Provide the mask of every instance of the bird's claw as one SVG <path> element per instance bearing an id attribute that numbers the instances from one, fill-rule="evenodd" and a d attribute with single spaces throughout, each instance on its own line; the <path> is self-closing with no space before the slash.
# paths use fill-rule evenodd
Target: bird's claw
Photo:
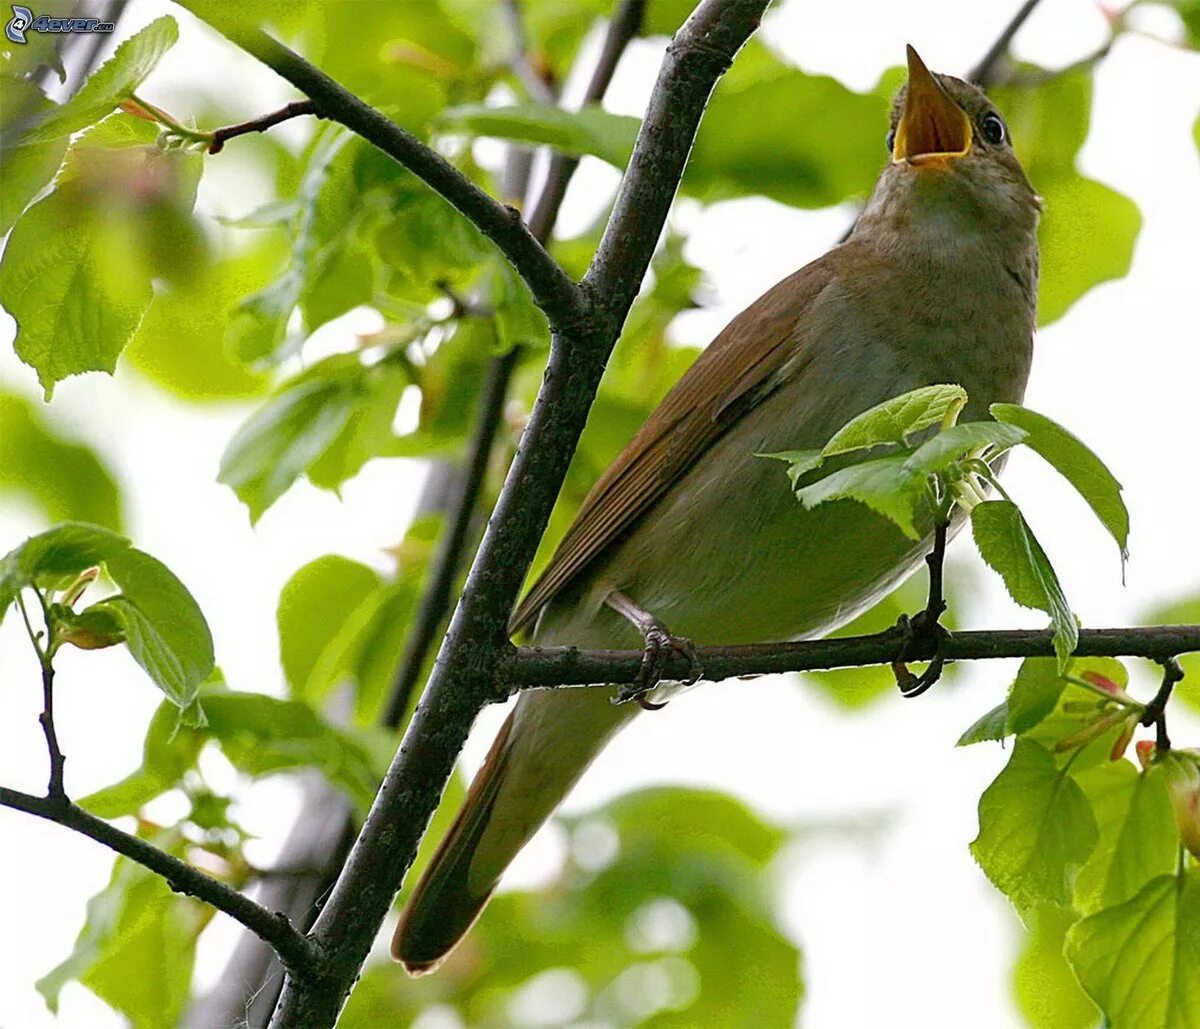
<path id="1" fill-rule="evenodd" d="M 702 677 L 703 669 L 692 640 L 685 637 L 673 635 L 661 626 L 653 626 L 646 632 L 642 663 L 634 683 L 620 689 L 614 701 L 619 704 L 634 701 L 645 710 L 661 710 L 667 703 L 648 700 L 648 694 L 662 681 L 662 673 L 668 657 L 672 652 L 682 656 L 689 662 L 689 677 L 681 682 L 685 685 L 692 685 Z"/>
<path id="2" fill-rule="evenodd" d="M 912 698 L 920 696 L 939 680 L 944 669 L 945 659 L 942 651 L 943 643 L 951 634 L 927 608 L 911 619 L 903 614 L 898 621 L 902 642 L 897 658 L 892 662 L 892 669 L 902 696 Z M 918 675 L 908 670 L 906 662 L 906 656 L 919 646 L 922 651 L 932 649 L 932 657 L 926 669 Z"/>

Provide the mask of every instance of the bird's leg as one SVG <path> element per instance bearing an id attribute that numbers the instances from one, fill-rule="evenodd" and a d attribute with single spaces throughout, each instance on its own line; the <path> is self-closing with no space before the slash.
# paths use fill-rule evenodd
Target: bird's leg
<path id="1" fill-rule="evenodd" d="M 633 700 L 646 710 L 660 710 L 666 703 L 655 703 L 646 699 L 646 694 L 660 683 L 665 656 L 673 651 L 685 657 L 690 665 L 690 677 L 684 683 L 689 685 L 699 680 L 702 670 L 694 645 L 690 639 L 673 635 L 659 619 L 641 607 L 626 594 L 620 591 L 614 591 L 606 597 L 605 604 L 624 617 L 639 631 L 644 641 L 644 657 L 635 682 L 620 689 L 616 698 L 617 704 Z"/>
<path id="2" fill-rule="evenodd" d="M 948 528 L 948 521 L 940 520 L 935 526 L 933 550 L 925 557 L 929 572 L 929 588 L 927 606 L 911 619 L 903 615 L 898 623 L 902 633 L 902 643 L 900 651 L 892 666 L 901 693 L 906 697 L 916 697 L 928 690 L 941 676 L 945 664 L 941 644 L 949 632 L 938 621 L 947 608 L 943 593 L 943 571 Z M 905 662 L 907 654 L 919 646 L 922 651 L 932 650 L 932 658 L 927 668 L 918 676 L 908 670 Z"/>

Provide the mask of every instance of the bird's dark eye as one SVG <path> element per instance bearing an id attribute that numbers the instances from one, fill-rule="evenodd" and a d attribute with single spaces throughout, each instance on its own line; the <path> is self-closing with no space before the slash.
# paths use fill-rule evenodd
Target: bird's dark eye
<path id="1" fill-rule="evenodd" d="M 1004 123 L 998 114 L 989 111 L 982 119 L 980 123 L 980 132 L 986 142 L 995 145 L 1003 143 L 1006 138 L 1006 131 Z"/>
<path id="2" fill-rule="evenodd" d="M 886 146 L 889 154 L 893 153 L 896 134 L 895 127 L 888 132 L 886 139 Z"/>

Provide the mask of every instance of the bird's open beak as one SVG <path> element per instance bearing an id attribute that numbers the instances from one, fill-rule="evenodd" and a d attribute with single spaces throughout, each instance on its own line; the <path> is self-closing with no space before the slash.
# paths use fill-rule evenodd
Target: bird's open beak
<path id="1" fill-rule="evenodd" d="M 972 129 L 969 117 L 948 94 L 929 71 L 913 47 L 907 46 L 908 82 L 904 106 L 896 130 L 893 148 L 893 161 L 913 164 L 940 163 L 964 156 L 969 150 L 972 139 Z"/>

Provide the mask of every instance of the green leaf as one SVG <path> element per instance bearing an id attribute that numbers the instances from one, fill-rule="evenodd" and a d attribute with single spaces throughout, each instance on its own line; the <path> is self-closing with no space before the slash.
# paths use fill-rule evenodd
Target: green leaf
<path id="1" fill-rule="evenodd" d="M 356 684 L 355 717 L 358 724 L 366 725 L 377 724 L 398 665 L 416 603 L 418 576 L 410 581 L 407 577 L 381 587 L 367 595 L 352 609 L 324 648 L 306 683 L 305 695 L 313 702 L 328 695 L 336 686 L 349 682 Z"/>
<path id="2" fill-rule="evenodd" d="M 788 463 L 787 475 L 794 491 L 800 479 L 823 464 L 824 456 L 819 449 L 811 450 L 803 450 L 756 454 L 755 457 L 778 460 Z"/>
<path id="3" fill-rule="evenodd" d="M 548 322 L 543 312 L 535 304 L 528 288 L 512 266 L 506 261 L 497 261 L 495 281 L 493 292 L 493 306 L 498 347 L 501 352 L 506 352 L 516 346 L 532 346 L 542 347 L 548 345 L 550 335 Z"/>
<path id="4" fill-rule="evenodd" d="M 959 385 L 940 384 L 916 389 L 871 408 L 847 423 L 823 448 L 822 453 L 826 457 L 885 444 L 906 444 L 908 435 L 937 424 L 949 422 L 962 408 L 968 400 L 966 391 Z"/>
<path id="5" fill-rule="evenodd" d="M 928 475 L 944 471 L 964 457 L 989 448 L 992 457 L 1024 441 L 1025 433 L 1022 429 L 993 422 L 973 422 L 946 427 L 919 446 L 905 463 L 906 470 L 917 474 Z"/>
<path id="6" fill-rule="evenodd" d="M 118 255 L 124 247 L 116 227 L 95 218 L 78 216 L 88 198 L 78 187 L 63 186 L 30 208 L 14 227 L 0 263 L 0 301 L 18 325 L 15 349 L 21 360 L 35 369 L 48 399 L 56 382 L 88 370 L 113 371 L 118 357 L 136 329 L 153 294 L 149 278 L 123 273 Z"/>
<path id="7" fill-rule="evenodd" d="M 381 731 L 351 733 L 328 724 L 306 703 L 269 697 L 261 694 L 227 691 L 205 691 L 201 699 L 207 719 L 206 737 L 217 740 L 226 758 L 238 769 L 254 778 L 314 767 L 364 811 L 369 808 L 395 745 L 388 734 Z"/>
<path id="8" fill-rule="evenodd" d="M 1134 898 L 1118 906 L 1106 908 L 1080 921 L 1067 933 L 1067 955 L 1082 985 L 1104 1013 L 1107 1023 L 1121 1029 L 1191 1029 L 1200 1022 L 1200 868 L 1192 867 L 1181 874 L 1160 876 L 1147 883 Z"/>
<path id="9" fill-rule="evenodd" d="M 990 411 L 997 420 L 1022 430 L 1025 434 L 1024 443 L 1039 454 L 1065 478 L 1088 503 L 1118 544 L 1123 560 L 1127 557 L 1129 522 L 1128 512 L 1121 495 L 1122 487 L 1105 465 L 1082 441 L 1060 425 L 1043 415 L 1015 404 L 993 404 Z"/>
<path id="10" fill-rule="evenodd" d="M 281 275 L 274 282 L 243 300 L 227 324 L 226 346 L 230 354 L 243 363 L 276 362 L 288 354 L 288 348 L 284 346 L 290 317 L 300 301 L 308 277 L 320 261 L 318 252 L 331 238 L 341 235 L 346 228 L 345 211 L 341 212 L 334 226 L 323 216 L 330 198 L 343 205 L 356 198 L 347 178 L 353 158 L 350 134 L 339 129 L 331 129 L 318 136 L 301 181 L 289 231 L 292 241 L 290 256 Z"/>
<path id="11" fill-rule="evenodd" d="M 1040 224 L 1039 322 L 1044 326 L 1058 319 L 1082 296 L 1101 282 L 1121 277 L 1128 271 L 1142 218 L 1134 202 L 1097 181 L 1081 176 L 1076 163 L 1090 126 L 1093 83 L 1091 70 L 1079 70 L 1041 80 L 1032 88 L 999 87 L 991 91 L 992 98 L 1005 113 L 1022 164 L 1043 198 L 1044 214 Z"/>
<path id="12" fill-rule="evenodd" d="M 32 200 L 51 180 L 61 164 L 66 151 L 67 141 L 64 137 L 36 143 L 22 140 L 22 128 L 28 124 L 28 116 L 41 117 L 54 110 L 57 105 L 48 99 L 35 84 L 26 79 L 0 75 L 0 87 L 3 91 L 4 102 L 0 106 L 0 180 L 5 185 L 0 194 L 0 235 L 6 233 Z"/>
<path id="13" fill-rule="evenodd" d="M 984 714 L 963 733 L 957 741 L 956 746 L 967 746 L 986 741 L 1001 741 L 1011 734 L 1008 724 L 1008 709 L 1007 702 L 1003 702 Z"/>
<path id="14" fill-rule="evenodd" d="M 152 279 L 185 277 L 205 243 L 191 216 L 200 159 L 195 155 L 163 151 L 154 145 L 154 126 L 123 114 L 112 117 L 73 142 L 54 191 L 28 209 L 13 228 L 0 265 L 0 301 L 19 324 L 15 349 L 21 360 L 35 369 L 48 398 L 58 380 L 90 370 L 113 371 L 118 357 L 135 332 L 153 296 Z"/>
<path id="15" fill-rule="evenodd" d="M 209 915 L 200 903 L 174 894 L 164 878 L 127 859 L 117 859 L 109 885 L 88 902 L 86 919 L 71 956 L 35 984 L 52 1011 L 57 1011 L 60 991 L 68 981 L 77 980 L 127 1018 L 135 1029 L 153 1029 L 178 1023 L 189 998 L 196 940 Z M 179 855 L 179 836 L 163 833 L 152 842 Z M 154 975 L 131 974 L 131 969 L 154 969 Z"/>
<path id="16" fill-rule="evenodd" d="M 1124 731 L 1129 719 L 1136 717 L 1137 709 L 1124 691 L 1128 673 L 1119 661 L 1113 658 L 1071 657 L 1060 674 L 1062 690 L 1053 710 L 1025 729 L 1025 736 L 1051 750 L 1062 767 L 1069 765 L 1076 775 L 1097 764 L 1111 762 L 1115 744 Z M 1099 687 L 1098 677 L 1111 682 L 1115 690 Z M 1031 659 L 1049 667 L 1051 659 Z M 1052 689 L 1047 680 L 1043 680 L 1045 689 Z M 1077 680 L 1091 683 L 1082 686 Z"/>
<path id="17" fill-rule="evenodd" d="M 1010 502 L 1001 500 L 981 502 L 971 513 L 973 533 L 978 548 L 986 563 L 1001 576 L 1012 598 L 1022 606 L 1043 611 L 1050 615 L 1054 633 L 1054 645 L 1060 668 L 1064 667 L 1067 659 L 1078 644 L 1078 627 L 1050 562 L 1017 507 Z"/>
<path id="18" fill-rule="evenodd" d="M 130 548 L 129 540 L 103 527 L 80 522 L 67 522 L 30 538 L 0 559 L 0 621 L 21 589 L 30 586 L 57 585 L 89 568 L 100 564 Z"/>
<path id="19" fill-rule="evenodd" d="M 596 105 L 569 112 L 559 107 L 532 103 L 503 107 L 492 107 L 480 104 L 469 104 L 452 107 L 442 112 L 437 119 L 437 127 L 443 131 L 547 145 L 573 155 L 593 155 L 619 168 L 625 168 L 640 126 L 640 119 L 611 113 Z"/>
<path id="20" fill-rule="evenodd" d="M 71 134 L 97 122 L 108 115 L 127 99 L 154 68 L 159 60 L 178 38 L 178 28 L 173 18 L 165 16 L 157 19 L 121 44 L 110 59 L 101 66 L 72 98 L 41 119 L 23 133 L 23 140 L 34 142 L 53 139 Z"/>
<path id="21" fill-rule="evenodd" d="M 190 277 L 166 284 L 155 295 L 144 318 L 125 353 L 128 361 L 153 382 L 195 402 L 260 396 L 267 390 L 268 378 L 236 361 L 225 351 L 225 327 L 241 300 L 250 292 L 266 286 L 283 254 L 280 244 L 266 240 L 224 258 L 197 262 Z"/>
<path id="22" fill-rule="evenodd" d="M 1008 728 L 1010 732 L 1020 735 L 1035 727 L 1054 711 L 1067 684 L 1060 675 L 1057 664 L 1046 659 L 1026 658 L 1022 663 L 1010 688 L 1006 704 L 1008 712 Z"/>
<path id="23" fill-rule="evenodd" d="M 1063 316 L 1076 301 L 1097 285 L 1124 277 L 1131 267 L 1134 247 L 1142 224 L 1142 216 L 1135 202 L 1108 186 L 1089 178 L 1074 176 L 1062 179 L 1036 180 L 1045 206 L 1045 213 L 1039 234 L 1040 268 L 1038 312 L 1040 325 L 1045 326 Z"/>
<path id="24" fill-rule="evenodd" d="M 1078 774 L 1076 780 L 1087 796 L 1098 824 L 1100 840 L 1095 852 L 1080 871 L 1075 888 L 1076 906 L 1086 914 L 1121 904 L 1131 899 L 1155 876 L 1172 874 L 1177 865 L 1179 844 L 1163 769 L 1155 764 L 1140 772 L 1127 760 L 1101 763 Z"/>
<path id="25" fill-rule="evenodd" d="M 393 426 L 403 391 L 413 383 L 405 365 L 395 362 L 381 361 L 359 373 L 353 406 L 345 426 L 325 450 L 306 469 L 307 479 L 317 487 L 336 491 L 342 483 L 356 475 L 367 461 L 375 457 L 406 456 L 406 448 L 395 434 Z"/>
<path id="26" fill-rule="evenodd" d="M 13 492 L 26 496 L 40 508 L 50 523 L 71 520 L 86 521 L 119 530 L 122 522 L 120 493 L 112 473 L 90 447 L 60 436 L 42 410 L 22 397 L 0 392 L 0 438 L 3 442 L 4 459 L 0 464 L 0 493 Z"/>
<path id="27" fill-rule="evenodd" d="M 1013 988 L 1020 1011 L 1034 1029 L 1094 1029 L 1100 1013 L 1083 992 L 1063 953 L 1066 932 L 1079 916 L 1047 904 L 1026 915 L 1029 932 L 1013 969 Z"/>
<path id="28" fill-rule="evenodd" d="M 371 236 L 387 295 L 407 303 L 424 304 L 444 296 L 444 283 L 462 289 L 472 287 L 484 265 L 496 266 L 494 249 L 476 227 L 440 196 L 412 176 L 398 177 L 393 172 L 380 195 L 382 214 L 378 228 Z"/>
<path id="29" fill-rule="evenodd" d="M 858 501 L 892 521 L 905 535 L 915 540 L 923 536 L 917 522 L 931 520 L 932 513 L 927 506 L 924 477 L 911 475 L 904 470 L 907 454 L 900 454 L 848 466 L 797 490 L 795 495 L 807 509 L 832 500 L 847 499 Z"/>
<path id="30" fill-rule="evenodd" d="M 885 156 L 882 140 L 887 125 L 891 94 L 853 92 L 831 77 L 807 74 L 781 61 L 764 44 L 752 40 L 742 51 L 710 101 L 689 161 L 681 189 L 707 203 L 755 194 L 800 207 L 825 207 L 870 194 Z"/>
<path id="31" fill-rule="evenodd" d="M 309 680 L 324 650 L 342 629 L 346 616 L 331 617 L 331 612 L 349 613 L 381 585 L 381 576 L 367 566 L 339 555 L 326 555 L 307 564 L 294 573 L 281 590 L 277 614 L 281 659 L 286 679 L 294 696 L 309 697 Z"/>
<path id="32" fill-rule="evenodd" d="M 271 398 L 241 426 L 228 445 L 221 459 L 219 481 L 233 489 L 249 510 L 252 521 L 256 521 L 333 443 L 346 426 L 361 394 L 356 370 L 347 370 L 340 362 L 315 367 Z"/>
<path id="33" fill-rule="evenodd" d="M 125 642 L 132 656 L 173 703 L 183 711 L 195 700 L 200 685 L 214 669 L 214 658 L 212 637 L 201 610 L 180 580 L 161 562 L 140 550 L 129 548 L 109 556 L 105 562 L 108 573 L 122 590 L 122 594 L 100 602 L 87 610 L 102 610 L 114 616 L 125 632 Z"/>
<path id="34" fill-rule="evenodd" d="M 1096 823 L 1084 792 L 1064 769 L 1059 768 L 1050 752 L 1030 739 L 1018 739 L 1007 766 L 982 795 L 979 806 L 980 832 L 970 848 L 988 878 L 1021 911 L 1046 903 L 1069 906 L 1075 875 L 1094 850 L 1098 836 Z"/>

